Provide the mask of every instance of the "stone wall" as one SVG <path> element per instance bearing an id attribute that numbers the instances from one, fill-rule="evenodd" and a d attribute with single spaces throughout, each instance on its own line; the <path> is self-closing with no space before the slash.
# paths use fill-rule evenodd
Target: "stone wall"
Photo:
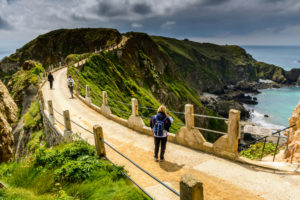
<path id="1" fill-rule="evenodd" d="M 202 134 L 198 129 L 194 127 L 194 106 L 188 103 L 185 107 L 185 126 L 181 128 L 177 134 L 171 133 L 168 134 L 168 141 L 195 149 L 214 154 L 223 157 L 235 160 L 237 160 L 239 156 L 238 153 L 238 142 L 240 135 L 239 127 L 240 115 L 240 111 L 235 110 L 231 109 L 229 113 L 228 127 L 227 134 L 221 137 L 213 144 L 206 141 Z M 77 89 L 76 95 L 80 100 L 94 110 L 100 113 L 110 119 L 116 122 L 134 130 L 147 135 L 152 136 L 153 134 L 150 128 L 145 125 L 142 119 L 138 114 L 138 100 L 134 98 L 132 100 L 132 113 L 128 120 L 127 119 L 123 119 L 111 113 L 110 107 L 108 105 L 108 99 L 107 94 L 104 90 L 102 94 L 103 99 L 103 103 L 101 107 L 96 106 L 95 104 L 91 103 L 89 95 L 89 88 L 87 88 L 86 97 L 80 96 Z"/>

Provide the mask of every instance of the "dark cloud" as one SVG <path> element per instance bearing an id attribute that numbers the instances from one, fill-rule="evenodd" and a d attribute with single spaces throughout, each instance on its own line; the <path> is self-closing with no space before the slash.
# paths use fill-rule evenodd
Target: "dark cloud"
<path id="1" fill-rule="evenodd" d="M 8 4 L 11 4 L 19 0 L 6 0 Z"/>
<path id="2" fill-rule="evenodd" d="M 123 32 L 130 31 L 134 28 L 140 28 L 137 30 L 151 34 L 175 37 L 202 37 L 219 38 L 231 36 L 243 36 L 256 34 L 264 31 L 275 35 L 294 28 L 300 27 L 300 4 L 299 0 L 210 0 L 184 1 L 162 0 L 138 0 L 72 0 L 65 1 L 57 0 L 47 1 L 33 0 L 29 1 L 19 0 L 4 0 L 4 4 L 0 8 L 1 16 L 5 16 L 5 20 L 0 17 L 0 29 L 14 29 L 17 34 L 25 33 L 19 30 L 35 31 L 40 30 L 45 31 L 64 27 L 68 28 L 77 27 L 111 27 L 116 28 Z M 12 22 L 16 24 L 8 24 Z"/>
<path id="3" fill-rule="evenodd" d="M 4 30 L 11 30 L 12 28 L 12 26 L 0 16 L 0 31 L 1 29 Z"/>
<path id="4" fill-rule="evenodd" d="M 211 6 L 220 5 L 228 2 L 231 0 L 203 0 L 201 3 L 201 5 L 206 6 Z"/>
<path id="5" fill-rule="evenodd" d="M 121 6 L 109 3 L 110 2 L 99 2 L 95 9 L 94 10 L 95 13 L 100 16 L 111 17 L 115 17 L 125 15 L 127 14 L 127 10 L 126 8 L 122 8 Z"/>
<path id="6" fill-rule="evenodd" d="M 136 3 L 138 4 L 133 5 L 132 9 L 134 13 L 145 15 L 151 13 L 152 9 L 150 5 L 141 3 Z"/>

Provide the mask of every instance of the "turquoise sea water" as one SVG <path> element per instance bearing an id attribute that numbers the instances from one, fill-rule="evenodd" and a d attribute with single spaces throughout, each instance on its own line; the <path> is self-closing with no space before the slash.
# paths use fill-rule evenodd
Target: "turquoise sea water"
<path id="1" fill-rule="evenodd" d="M 284 127 L 288 126 L 288 118 L 290 118 L 293 110 L 299 102 L 300 98 L 300 87 L 284 87 L 286 88 L 273 89 L 269 89 L 261 90 L 261 93 L 256 96 L 258 100 L 258 105 L 248 106 L 249 109 L 254 109 L 251 120 L 256 123 L 269 127 L 277 128 Z M 292 68 L 300 68 L 300 46 L 243 46 L 246 50 L 246 51 L 252 55 L 254 59 L 283 67 L 284 69 L 289 70 Z M 264 118 L 264 114 L 271 116 L 268 118 Z"/>

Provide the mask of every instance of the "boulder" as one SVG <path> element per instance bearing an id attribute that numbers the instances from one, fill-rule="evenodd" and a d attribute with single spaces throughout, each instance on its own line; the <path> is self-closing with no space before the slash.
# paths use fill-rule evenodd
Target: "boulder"
<path id="1" fill-rule="evenodd" d="M 288 81 L 292 82 L 296 82 L 298 79 L 300 75 L 300 69 L 296 69 L 294 68 L 289 71 L 287 71 L 286 70 L 285 75 L 288 80 Z"/>
<path id="2" fill-rule="evenodd" d="M 30 60 L 26 60 L 23 64 L 22 66 L 23 70 L 29 70 L 35 67 L 35 63 L 37 62 Z"/>
<path id="3" fill-rule="evenodd" d="M 8 161 L 13 155 L 13 149 L 14 137 L 13 139 L 11 124 L 17 121 L 17 115 L 18 109 L 12 98 L 11 98 L 7 89 L 1 81 L 0 82 L 0 163 Z"/>
<path id="4" fill-rule="evenodd" d="M 239 110 L 241 113 L 241 117 L 242 119 L 246 119 L 250 117 L 250 114 L 248 110 L 241 104 L 235 101 L 234 101 L 220 100 L 222 101 L 218 101 L 216 108 L 217 112 L 221 115 L 225 117 L 228 117 L 229 111 L 231 109 Z"/>
<path id="5" fill-rule="evenodd" d="M 244 81 L 240 81 L 236 84 L 235 88 L 243 91 L 252 92 L 257 92 L 257 87 L 256 89 L 257 83 L 258 82 L 249 82 L 242 80 Z"/>

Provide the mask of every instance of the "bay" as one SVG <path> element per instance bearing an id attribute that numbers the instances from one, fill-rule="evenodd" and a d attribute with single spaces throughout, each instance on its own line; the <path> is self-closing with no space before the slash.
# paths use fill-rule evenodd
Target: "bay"
<path id="1" fill-rule="evenodd" d="M 261 125 L 266 127 L 273 128 L 282 128 L 288 126 L 288 120 L 291 116 L 293 111 L 299 102 L 300 98 L 300 87 L 285 87 L 277 89 L 269 89 L 261 90 L 259 94 L 255 95 L 258 100 L 258 104 L 246 106 L 248 109 L 253 110 L 250 121 Z M 300 68 L 300 46 L 243 46 L 244 49 L 253 56 L 254 59 L 279 66 L 287 70 L 294 68 Z M 268 118 L 264 117 L 264 115 L 268 115 Z"/>

